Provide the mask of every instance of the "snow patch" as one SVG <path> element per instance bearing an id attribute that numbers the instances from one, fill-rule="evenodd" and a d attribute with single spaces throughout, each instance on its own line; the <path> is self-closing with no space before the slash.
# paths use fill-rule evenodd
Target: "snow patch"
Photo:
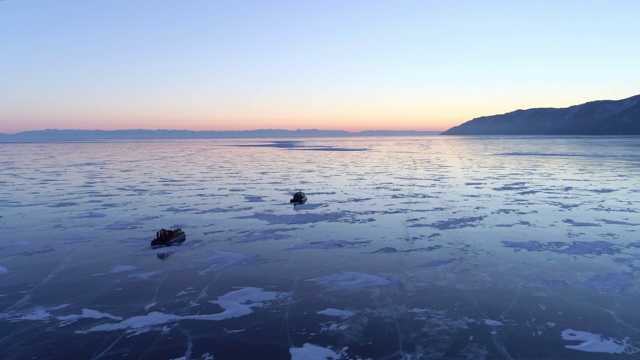
<path id="1" fill-rule="evenodd" d="M 122 320 L 122 318 L 117 316 L 112 315 L 107 313 L 103 313 L 95 310 L 84 308 L 80 314 L 75 314 L 63 316 L 58 316 L 57 319 L 62 323 L 59 325 L 63 326 L 67 325 L 76 321 L 83 318 L 93 319 L 97 319 L 106 318 L 114 320 Z"/>
<path id="2" fill-rule="evenodd" d="M 490 326 L 502 326 L 505 325 L 501 322 L 496 320 L 488 319 L 484 319 L 484 324 Z"/>
<path id="3" fill-rule="evenodd" d="M 270 291 L 265 291 L 260 288 L 247 287 L 226 294 L 211 302 L 217 304 L 225 310 L 220 313 L 214 314 L 190 315 L 184 315 L 184 316 L 159 312 L 152 312 L 145 315 L 135 316 L 116 323 L 108 323 L 95 326 L 85 331 L 79 331 L 79 333 L 84 333 L 102 331 L 128 330 L 137 333 L 142 333 L 151 330 L 155 326 L 181 320 L 199 320 L 218 321 L 247 315 L 252 312 L 252 308 L 265 306 L 267 302 L 273 301 L 286 296 L 286 293 L 282 293 Z"/>
<path id="4" fill-rule="evenodd" d="M 322 315 L 333 316 L 344 318 L 352 316 L 356 313 L 352 311 L 351 311 L 335 309 L 336 308 L 327 308 L 327 309 L 319 311 L 317 313 Z"/>
<path id="5" fill-rule="evenodd" d="M 129 265 L 121 265 L 114 267 L 109 273 L 113 274 L 118 273 L 125 272 L 137 269 L 138 268 L 137 266 Z"/>
<path id="6" fill-rule="evenodd" d="M 297 244 L 291 247 L 283 250 L 290 250 L 313 249 L 327 249 L 350 248 L 354 248 L 367 246 L 371 241 L 369 240 L 356 241 L 334 240 L 329 240 L 327 241 L 319 241 L 311 242 L 307 244 Z"/>
<path id="7" fill-rule="evenodd" d="M 0 319 L 6 319 L 10 321 L 19 321 L 23 320 L 30 321 L 49 321 L 52 317 L 51 312 L 64 308 L 68 306 L 68 304 L 64 304 L 59 306 L 51 307 L 38 307 L 27 310 L 23 312 L 11 312 L 0 314 Z"/>
<path id="8" fill-rule="evenodd" d="M 575 345 L 565 345 L 566 348 L 576 350 L 587 352 L 601 353 L 618 354 L 624 353 L 629 354 L 638 353 L 640 349 L 633 347 L 627 343 L 628 339 L 618 340 L 610 338 L 605 339 L 601 335 L 587 332 L 568 329 L 562 331 L 562 339 L 568 341 L 578 341 L 582 343 Z"/>
<path id="9" fill-rule="evenodd" d="M 321 360 L 332 359 L 337 360 L 342 359 L 342 356 L 347 348 L 346 347 L 340 350 L 340 352 L 336 352 L 330 348 L 326 348 L 315 345 L 309 343 L 305 343 L 302 348 L 290 348 L 290 354 L 292 360 Z"/>
<path id="10" fill-rule="evenodd" d="M 132 274 L 127 277 L 132 278 L 134 278 L 133 277 L 141 279 L 146 280 L 152 277 L 161 273 L 161 271 L 153 271 L 149 272 L 139 273 Z"/>

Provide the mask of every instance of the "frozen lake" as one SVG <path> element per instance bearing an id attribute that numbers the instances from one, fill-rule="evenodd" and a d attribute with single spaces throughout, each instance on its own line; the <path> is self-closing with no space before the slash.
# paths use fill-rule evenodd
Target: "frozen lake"
<path id="1" fill-rule="evenodd" d="M 476 137 L 434 137 L 412 138 L 361 138 L 278 140 L 217 140 L 57 143 L 0 143 L 0 359 L 439 359 L 639 359 L 640 353 L 640 137 Z M 188 236 L 182 245 L 153 250 L 149 244 L 159 229 L 179 224 Z M 298 189 L 308 194 L 308 204 L 294 207 L 288 201 Z"/>

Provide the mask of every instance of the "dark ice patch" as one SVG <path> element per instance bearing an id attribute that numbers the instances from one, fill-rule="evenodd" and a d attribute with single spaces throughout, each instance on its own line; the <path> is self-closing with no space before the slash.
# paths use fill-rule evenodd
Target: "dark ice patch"
<path id="1" fill-rule="evenodd" d="M 78 203 L 76 202 L 58 202 L 60 203 L 50 204 L 49 207 L 59 208 L 57 207 L 68 207 L 78 205 Z"/>
<path id="2" fill-rule="evenodd" d="M 142 225 L 142 223 L 137 221 L 116 221 L 116 222 L 109 224 L 108 224 L 103 228 L 106 230 L 128 230 L 140 228 Z"/>
<path id="3" fill-rule="evenodd" d="M 99 218 L 106 217 L 106 214 L 102 213 L 94 212 L 90 212 L 83 215 L 77 216 L 74 218 Z"/>
<path id="4" fill-rule="evenodd" d="M 373 252 L 371 252 L 375 254 L 378 253 L 401 253 L 422 252 L 427 252 L 436 250 L 442 248 L 442 246 L 440 245 L 436 245 L 434 246 L 425 247 L 419 248 L 415 248 L 409 249 L 399 250 L 394 247 L 386 247 L 380 248 L 380 249 Z"/>
<path id="5" fill-rule="evenodd" d="M 564 219 L 563 222 L 572 226 L 581 227 L 596 227 L 600 226 L 599 224 L 586 222 L 578 222 L 571 219 Z"/>
<path id="6" fill-rule="evenodd" d="M 175 213 L 182 213 L 193 212 L 197 209 L 189 208 L 181 208 L 173 207 L 169 207 L 164 211 Z"/>
<path id="7" fill-rule="evenodd" d="M 595 189 L 593 190 L 586 190 L 588 191 L 600 194 L 610 193 L 618 191 L 615 189 Z"/>
<path id="8" fill-rule="evenodd" d="M 385 247 L 383 248 L 382 248 L 373 252 L 374 253 L 395 253 L 399 251 L 396 248 L 392 247 Z"/>
<path id="9" fill-rule="evenodd" d="M 323 151 L 366 151 L 370 149 L 365 148 L 347 148 L 330 146 L 322 145 L 314 145 L 312 146 L 306 145 L 301 141 L 273 141 L 268 143 L 258 144 L 249 144 L 233 145 L 239 147 L 263 147 L 284 149 L 291 150 Z"/>
<path id="10" fill-rule="evenodd" d="M 619 253 L 621 250 L 613 244 L 605 241 L 585 242 L 575 241 L 569 244 L 562 242 L 551 242 L 543 243 L 536 241 L 517 242 L 515 241 L 502 241 L 505 247 L 513 248 L 515 252 L 525 250 L 533 252 L 536 251 L 549 251 L 559 253 L 575 255 L 611 255 Z"/>
<path id="11" fill-rule="evenodd" d="M 446 230 L 463 228 L 470 227 L 475 227 L 479 225 L 478 222 L 482 221 L 486 216 L 479 216 L 475 217 L 452 218 L 452 219 L 438 221 L 434 223 L 428 224 L 412 224 L 407 227 L 431 227 L 440 230 Z"/>
<path id="12" fill-rule="evenodd" d="M 226 208 L 214 208 L 199 210 L 194 209 L 196 214 L 200 214 L 219 213 L 225 213 L 243 211 L 247 211 L 252 209 L 252 207 L 230 207 Z"/>
<path id="13" fill-rule="evenodd" d="M 40 254 L 47 253 L 55 251 L 55 248 L 51 247 L 44 247 L 44 248 L 28 250 L 24 250 L 13 253 L 10 253 L 11 256 L 30 256 Z"/>
<path id="14" fill-rule="evenodd" d="M 629 289 L 633 287 L 634 277 L 632 273 L 619 273 L 615 274 L 596 275 L 590 278 L 585 281 L 585 286 L 593 290 L 610 295 L 612 294 L 621 296 L 626 294 Z"/>
<path id="15" fill-rule="evenodd" d="M 459 260 L 460 259 L 438 259 L 436 260 L 429 261 L 427 262 L 419 265 L 416 267 L 437 267 L 449 264 Z"/>
<path id="16" fill-rule="evenodd" d="M 525 186 L 526 182 L 516 182 L 514 183 L 506 184 L 500 187 L 494 188 L 491 190 L 500 191 L 505 191 L 520 190 L 524 190 L 528 188 Z"/>
<path id="17" fill-rule="evenodd" d="M 565 287 L 569 286 L 569 282 L 565 280 L 559 279 L 554 279 L 546 277 L 540 276 L 534 276 L 534 279 L 540 284 L 547 288 L 554 288 Z"/>
<path id="18" fill-rule="evenodd" d="M 514 252 L 518 252 L 522 250 L 533 251 L 542 251 L 547 250 L 545 245 L 537 241 L 515 242 L 517 241 L 502 241 L 505 247 L 512 248 L 514 249 Z"/>
<path id="19" fill-rule="evenodd" d="M 154 215 L 148 215 L 150 216 L 145 216 L 137 218 L 136 220 L 141 221 L 147 221 L 154 220 L 160 218 L 160 216 Z"/>
<path id="20" fill-rule="evenodd" d="M 585 242 L 576 242 L 571 243 L 566 249 L 559 250 L 558 253 L 563 253 L 577 255 L 601 255 L 605 254 L 610 255 L 616 254 L 620 252 L 620 249 L 614 246 L 614 244 L 605 241 Z"/>
<path id="21" fill-rule="evenodd" d="M 602 219 L 598 219 L 598 221 L 602 222 L 608 225 L 618 225 L 635 226 L 639 226 L 640 224 L 640 223 L 634 223 L 623 221 L 612 220 Z"/>
<path id="22" fill-rule="evenodd" d="M 288 225 L 303 224 L 325 222 L 358 222 L 353 219 L 347 218 L 344 213 L 336 213 L 318 214 L 302 212 L 302 213 L 280 215 L 269 213 L 258 213 L 253 215 L 237 217 L 237 219 L 252 219 L 264 221 L 270 224 L 290 224 Z"/>
<path id="23" fill-rule="evenodd" d="M 305 244 L 297 244 L 289 248 L 283 250 L 290 250 L 313 249 L 322 249 L 355 248 L 364 247 L 368 245 L 372 240 L 353 241 L 337 240 L 331 240 L 327 241 L 320 241 L 312 242 Z"/>
<path id="24" fill-rule="evenodd" d="M 579 204 L 571 204 L 554 201 L 550 201 L 549 203 L 550 205 L 559 207 L 562 209 L 568 210 L 577 207 L 581 205 Z"/>

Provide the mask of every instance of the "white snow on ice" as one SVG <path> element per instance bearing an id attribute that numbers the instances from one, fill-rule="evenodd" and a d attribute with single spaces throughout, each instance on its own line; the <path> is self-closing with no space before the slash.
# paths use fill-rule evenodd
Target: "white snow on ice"
<path id="1" fill-rule="evenodd" d="M 502 322 L 494 320 L 488 319 L 484 319 L 484 324 L 490 326 L 500 326 L 505 325 Z"/>
<path id="2" fill-rule="evenodd" d="M 562 331 L 562 339 L 569 341 L 578 341 L 582 343 L 575 345 L 565 345 L 566 348 L 587 352 L 601 353 L 618 354 L 625 353 L 632 354 L 640 351 L 640 349 L 633 347 L 627 343 L 628 339 L 618 340 L 610 338 L 605 339 L 600 335 L 582 331 L 568 329 Z"/>
<path id="3" fill-rule="evenodd" d="M 103 324 L 95 326 L 81 333 L 101 331 L 129 330 L 133 330 L 139 333 L 150 330 L 154 326 L 176 321 L 185 320 L 201 320 L 216 321 L 243 316 L 252 313 L 252 308 L 265 306 L 267 302 L 286 296 L 287 294 L 270 291 L 265 291 L 260 288 L 247 287 L 226 294 L 211 302 L 217 304 L 225 310 L 220 313 L 214 314 L 190 315 L 178 315 L 159 312 L 152 312 L 145 315 L 131 317 L 120 322 Z"/>
<path id="4" fill-rule="evenodd" d="M 356 313 L 353 311 L 343 310 L 332 308 L 327 308 L 327 309 L 319 311 L 316 313 L 323 315 L 340 317 L 344 318 L 349 317 L 354 315 Z"/>
<path id="5" fill-rule="evenodd" d="M 52 312 L 66 307 L 70 304 L 62 304 L 62 305 L 51 307 L 36 307 L 22 312 L 18 312 L 14 311 L 0 314 L 0 319 L 6 319 L 10 321 L 49 321 L 52 317 L 51 311 Z"/>
<path id="6" fill-rule="evenodd" d="M 75 314 L 62 316 L 58 316 L 57 319 L 61 321 L 60 326 L 64 326 L 83 318 L 93 319 L 97 319 L 106 318 L 114 320 L 122 320 L 122 318 L 117 316 L 112 315 L 107 313 L 103 313 L 95 310 L 83 308 L 81 314 Z"/>
<path id="7" fill-rule="evenodd" d="M 151 271 L 149 272 L 137 273 L 129 275 L 127 276 L 130 278 L 137 278 L 141 279 L 146 280 L 152 277 L 161 273 L 163 273 L 160 271 Z"/>
<path id="8" fill-rule="evenodd" d="M 328 348 L 326 348 L 315 345 L 309 343 L 305 343 L 302 348 L 290 348 L 290 354 L 292 360 L 321 360 L 332 359 L 337 360 L 342 359 L 342 352 L 347 348 L 342 349 L 340 354 Z"/>
<path id="9" fill-rule="evenodd" d="M 108 273 L 112 274 L 130 271 L 138 268 L 137 266 L 129 265 L 120 265 L 115 267 Z"/>

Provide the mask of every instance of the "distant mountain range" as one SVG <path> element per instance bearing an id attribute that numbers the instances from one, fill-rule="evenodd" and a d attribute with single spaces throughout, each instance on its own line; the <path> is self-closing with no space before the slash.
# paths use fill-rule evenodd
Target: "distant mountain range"
<path id="1" fill-rule="evenodd" d="M 441 135 L 640 135 L 640 94 L 623 100 L 603 100 L 590 102 L 565 108 L 537 108 L 525 110 L 519 110 L 500 115 L 487 116 L 476 118 L 442 132 Z"/>
<path id="2" fill-rule="evenodd" d="M 0 134 L 0 141 L 62 141 L 148 139 L 203 139 L 226 138 L 278 138 L 400 136 L 451 135 L 640 135 L 640 94 L 623 100 L 600 100 L 564 108 L 538 108 L 515 111 L 503 114 L 476 118 L 442 132 L 432 131 L 410 131 L 370 130 L 358 132 L 351 132 L 339 130 L 319 130 L 315 129 L 295 130 L 270 129 L 239 131 L 201 131 L 179 130 L 58 130 L 53 129 L 21 132 L 14 134 Z"/>
<path id="3" fill-rule="evenodd" d="M 48 130 L 27 131 L 14 134 L 0 134 L 0 140 L 9 141 L 64 141 L 136 139 L 202 139 L 225 138 L 285 138 L 308 137 L 351 137 L 356 136 L 360 137 L 373 136 L 413 136 L 436 135 L 441 132 L 427 131 L 398 131 L 370 130 L 358 132 L 352 132 L 337 130 L 318 130 L 314 129 L 302 130 L 286 130 L 274 129 L 239 131 L 199 131 L 177 130 L 57 130 L 48 129 Z"/>

